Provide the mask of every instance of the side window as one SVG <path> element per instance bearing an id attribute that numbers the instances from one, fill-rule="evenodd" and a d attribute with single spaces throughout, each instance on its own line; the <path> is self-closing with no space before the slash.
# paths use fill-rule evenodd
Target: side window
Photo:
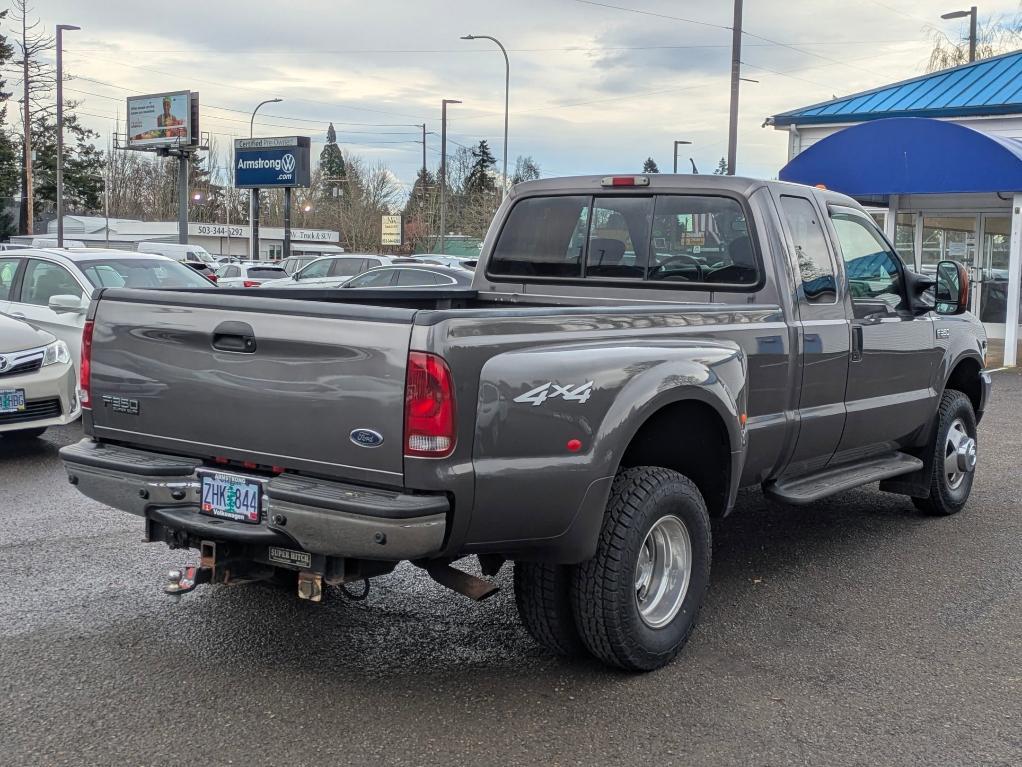
<path id="1" fill-rule="evenodd" d="M 383 287 L 390 286 L 394 275 L 394 270 L 387 269 L 374 272 L 367 272 L 353 280 L 349 283 L 351 287 Z"/>
<path id="2" fill-rule="evenodd" d="M 901 267 L 899 260 L 879 233 L 872 221 L 854 213 L 832 211 L 831 218 L 840 247 L 849 283 L 849 291 L 854 305 L 894 312 L 902 302 Z"/>
<path id="3" fill-rule="evenodd" d="M 83 296 L 83 291 L 77 282 L 65 268 L 50 262 L 33 259 L 29 259 L 22 286 L 21 297 L 21 302 L 36 305 L 47 306 L 51 297 L 58 295 L 68 295 Z"/>
<path id="4" fill-rule="evenodd" d="M 759 280 L 759 272 L 744 210 L 738 202 L 726 197 L 687 195 L 662 195 L 657 198 L 651 237 L 652 249 L 647 280 L 740 285 L 753 285 Z"/>
<path id="5" fill-rule="evenodd" d="M 433 286 L 440 283 L 439 277 L 434 273 L 419 269 L 404 269 L 398 271 L 396 284 L 402 286 Z"/>
<path id="6" fill-rule="evenodd" d="M 514 276 L 531 276 L 577 278 L 582 276 L 582 257 L 588 231 L 590 197 L 586 196 L 566 196 L 562 197 L 541 197 L 522 200 L 513 207 L 492 255 L 489 268 L 495 274 Z"/>
<path id="7" fill-rule="evenodd" d="M 0 258 L 0 301 L 10 300 L 14 298 L 11 294 L 14 280 L 19 265 L 20 259 L 14 258 Z"/>
<path id="8" fill-rule="evenodd" d="M 361 273 L 364 269 L 364 260 L 355 258 L 340 258 L 332 260 L 330 276 L 353 276 Z"/>
<path id="9" fill-rule="evenodd" d="M 586 262 L 585 276 L 642 279 L 645 273 L 648 256 L 649 232 L 653 213 L 653 199 L 649 197 L 632 197 L 612 198 L 598 197 L 594 199 Z"/>
<path id="10" fill-rule="evenodd" d="M 329 271 L 332 263 L 331 259 L 322 259 L 324 260 L 315 261 L 299 272 L 298 279 L 320 278 L 328 276 Z"/>
<path id="11" fill-rule="evenodd" d="M 834 267 L 828 250 L 826 236 L 819 216 L 814 205 L 808 199 L 794 196 L 781 196 L 781 205 L 793 242 L 805 300 L 809 303 L 834 303 L 837 299 L 836 283 Z"/>
<path id="12" fill-rule="evenodd" d="M 240 276 L 240 268 L 232 265 L 225 268 L 223 277 L 228 278 L 235 278 Z"/>

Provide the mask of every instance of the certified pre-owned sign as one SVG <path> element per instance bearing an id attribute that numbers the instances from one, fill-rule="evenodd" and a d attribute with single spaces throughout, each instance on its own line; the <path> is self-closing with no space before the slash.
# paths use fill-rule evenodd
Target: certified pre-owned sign
<path id="1" fill-rule="evenodd" d="M 308 187 L 310 182 L 310 139 L 306 137 L 279 137 L 275 138 L 241 139 L 235 141 L 235 187 L 242 188 Z"/>

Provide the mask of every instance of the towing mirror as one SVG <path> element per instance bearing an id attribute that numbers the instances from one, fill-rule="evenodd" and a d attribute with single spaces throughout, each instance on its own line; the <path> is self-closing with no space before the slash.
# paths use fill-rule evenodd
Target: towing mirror
<path id="1" fill-rule="evenodd" d="M 66 294 L 51 296 L 48 303 L 48 307 L 55 312 L 60 313 L 74 313 L 81 314 L 85 312 L 87 308 L 82 296 L 78 296 Z"/>
<path id="2" fill-rule="evenodd" d="M 959 262 L 947 260 L 938 262 L 936 276 L 935 300 L 937 313 L 945 315 L 958 315 L 967 311 L 969 305 L 970 291 L 970 281 L 967 268 Z"/>

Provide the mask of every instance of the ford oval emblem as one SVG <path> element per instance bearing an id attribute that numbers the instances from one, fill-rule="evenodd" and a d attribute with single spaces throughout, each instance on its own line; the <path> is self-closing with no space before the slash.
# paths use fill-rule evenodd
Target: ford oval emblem
<path id="1" fill-rule="evenodd" d="M 374 448 L 380 446 L 384 441 L 383 435 L 373 430 L 362 428 L 352 430 L 349 436 L 351 441 L 356 445 L 361 447 Z"/>

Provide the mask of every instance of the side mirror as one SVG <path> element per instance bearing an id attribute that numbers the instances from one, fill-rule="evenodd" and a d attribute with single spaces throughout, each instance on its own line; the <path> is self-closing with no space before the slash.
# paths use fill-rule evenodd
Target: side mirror
<path id="1" fill-rule="evenodd" d="M 73 313 L 80 314 L 84 313 L 87 309 L 82 296 L 64 294 L 51 296 L 48 303 L 48 307 L 55 312 L 60 313 Z"/>
<path id="2" fill-rule="evenodd" d="M 963 264 L 953 261 L 942 261 L 937 264 L 935 296 L 936 310 L 939 314 L 948 315 L 959 315 L 968 310 L 970 291 L 970 280 L 967 268 Z"/>

